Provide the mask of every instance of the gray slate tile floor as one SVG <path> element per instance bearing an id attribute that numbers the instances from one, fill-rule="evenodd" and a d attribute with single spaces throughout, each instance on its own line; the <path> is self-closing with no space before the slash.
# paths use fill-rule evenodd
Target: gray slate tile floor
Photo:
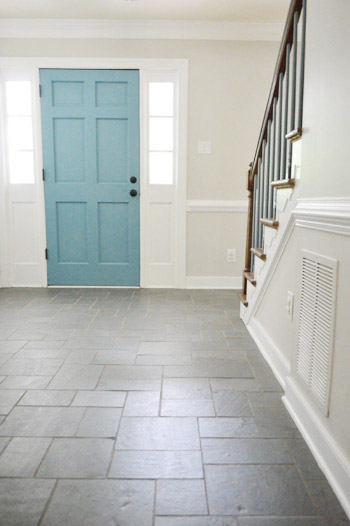
<path id="1" fill-rule="evenodd" d="M 233 291 L 122 289 L 0 289 L 0 526 L 208 526 L 344 526 L 350 524 L 332 491 L 281 401 L 282 390 L 239 318 L 239 303 Z"/>

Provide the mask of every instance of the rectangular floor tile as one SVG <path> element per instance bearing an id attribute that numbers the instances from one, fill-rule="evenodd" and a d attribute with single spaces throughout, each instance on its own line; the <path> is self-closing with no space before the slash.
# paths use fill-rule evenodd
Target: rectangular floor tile
<path id="1" fill-rule="evenodd" d="M 0 390 L 15 389 L 45 389 L 53 377 L 49 376 L 9 376 L 2 381 L 0 385 Z"/>
<path id="2" fill-rule="evenodd" d="M 300 518 L 296 517 L 290 518 L 263 517 L 240 517 L 239 522 L 239 526 L 323 526 L 323 520 L 317 517 L 311 518 Z"/>
<path id="3" fill-rule="evenodd" d="M 88 389 L 94 389 L 102 372 L 103 367 L 99 365 L 78 365 L 70 364 L 68 365 L 63 365 L 58 372 L 49 385 L 47 389 L 73 389 L 77 390 Z"/>
<path id="4" fill-rule="evenodd" d="M 8 341 L 0 341 L 0 353 L 6 353 L 10 352 L 12 353 L 16 352 L 23 347 L 26 343 L 26 341 L 10 341 L 6 340 Z"/>
<path id="5" fill-rule="evenodd" d="M 236 438 L 245 438 L 257 437 L 259 436 L 259 432 L 253 418 L 226 418 L 221 417 L 217 418 L 200 418 L 199 421 L 200 437 L 216 438 L 214 437 L 221 438 L 229 437 Z"/>
<path id="6" fill-rule="evenodd" d="M 34 476 L 35 472 L 47 450 L 51 442 L 51 438 L 15 437 L 7 447 L 0 458 L 0 477 L 30 477 Z"/>
<path id="7" fill-rule="evenodd" d="M 164 378 L 162 394 L 163 399 L 175 400 L 188 399 L 194 400 L 198 399 L 203 400 L 212 400 L 212 396 L 208 379 L 204 378 Z"/>
<path id="8" fill-rule="evenodd" d="M 77 431 L 76 436 L 81 437 L 110 437 L 115 438 L 118 428 L 122 412 L 122 409 L 118 408 L 99 408 L 95 407 L 93 408 L 87 408 L 82 420 Z"/>
<path id="9" fill-rule="evenodd" d="M 200 448 L 199 441 L 197 423 L 196 418 L 174 418 L 152 417 L 124 417 L 121 422 L 115 449 L 142 450 L 196 450 Z"/>
<path id="10" fill-rule="evenodd" d="M 54 375 L 62 364 L 63 362 L 63 358 L 59 359 L 17 359 L 13 358 L 6 363 L 0 367 L 0 375 L 10 375 L 14 376 L 25 375 L 47 376 Z"/>
<path id="11" fill-rule="evenodd" d="M 203 480 L 161 480 L 157 482 L 156 501 L 156 515 L 179 515 L 179 513 L 183 513 L 185 515 L 196 515 L 207 514 L 207 506 L 205 488 Z"/>
<path id="12" fill-rule="evenodd" d="M 211 378 L 210 382 L 213 392 L 230 391 L 234 391 L 241 392 L 239 391 L 250 392 L 255 392 L 260 390 L 260 386 L 255 379 L 241 379 L 235 378 L 231 379 L 225 378 Z"/>
<path id="13" fill-rule="evenodd" d="M 183 516 L 179 517 L 156 517 L 155 526 L 238 526 L 238 523 L 234 517 L 207 517 L 203 516 L 199 517 L 194 517 Z"/>
<path id="14" fill-rule="evenodd" d="M 134 526 L 138 525 L 147 526 L 152 526 L 153 522 L 154 490 L 154 481 L 125 481 L 103 480 L 80 481 L 66 480 L 59 482 L 44 517 L 42 526 L 60 526 L 64 524 L 78 526 L 118 526 Z"/>
<path id="15" fill-rule="evenodd" d="M 185 354 L 189 354 L 191 350 L 191 344 L 184 342 L 150 342 L 144 341 L 140 343 L 138 351 L 139 354 L 153 355 L 164 354 L 174 355 Z"/>
<path id="16" fill-rule="evenodd" d="M 205 464 L 294 464 L 284 440 L 274 439 L 227 439 L 201 439 L 202 444 L 203 458 Z"/>
<path id="17" fill-rule="evenodd" d="M 89 350 L 91 349 L 83 349 L 85 350 L 68 351 L 69 353 L 66 359 L 65 360 L 65 364 L 88 364 L 95 363 L 94 358 L 97 352 L 95 349 Z"/>
<path id="18" fill-rule="evenodd" d="M 126 350 L 115 350 L 102 350 L 98 351 L 94 359 L 93 363 L 98 364 L 117 364 L 121 365 L 126 364 L 134 364 L 136 359 L 136 355 L 137 355 L 136 351 L 134 352 Z"/>
<path id="19" fill-rule="evenodd" d="M 2 452 L 8 444 L 10 440 L 10 438 L 8 437 L 0 437 L 0 455 Z"/>
<path id="20" fill-rule="evenodd" d="M 211 416 L 215 416 L 215 411 L 213 403 L 211 400 L 199 400 L 186 399 L 182 400 L 163 400 L 161 406 L 161 416 L 191 416 L 200 417 Z"/>
<path id="21" fill-rule="evenodd" d="M 114 478 L 123 478 L 158 479 L 177 478 L 181 479 L 190 478 L 203 478 L 202 460 L 200 451 L 126 451 L 118 450 L 115 451 L 109 477 Z"/>
<path id="22" fill-rule="evenodd" d="M 160 395 L 160 391 L 144 391 L 140 392 L 136 391 L 132 391 L 128 393 L 128 394 L 123 413 L 124 416 L 157 416 L 159 411 Z"/>
<path id="23" fill-rule="evenodd" d="M 75 391 L 68 391 L 60 390 L 56 391 L 44 390 L 32 390 L 27 392 L 17 405 L 34 406 L 69 406 L 75 394 Z"/>
<path id="24" fill-rule="evenodd" d="M 73 439 L 57 438 L 52 443 L 38 471 L 38 476 L 45 478 L 105 478 L 112 453 L 114 440 L 109 439 L 97 438 L 77 438 Z"/>
<path id="25" fill-rule="evenodd" d="M 78 391 L 76 396 L 73 401 L 71 405 L 74 406 L 99 407 L 121 407 L 124 405 L 126 397 L 126 392 L 102 391 Z"/>
<path id="26" fill-rule="evenodd" d="M 20 399 L 23 395 L 25 391 L 21 390 L 3 390 L 1 391 L 0 392 L 0 414 L 7 415 Z"/>
<path id="27" fill-rule="evenodd" d="M 314 507 L 297 470 L 294 466 L 265 465 L 227 465 L 223 466 L 213 465 L 207 465 L 205 469 L 210 513 L 216 515 L 238 515 L 307 516 L 316 516 L 316 511 Z"/>
<path id="28" fill-rule="evenodd" d="M 174 354 L 152 354 L 154 355 L 139 354 L 136 359 L 136 364 L 141 365 L 191 365 L 191 356 L 183 353 L 178 355 Z"/>
<path id="29" fill-rule="evenodd" d="M 55 480 L 37 480 L 33 479 L 29 480 L 21 479 L 6 479 L 4 478 L 0 480 L 0 524 L 3 526 L 37 526 L 55 484 Z"/>
<path id="30" fill-rule="evenodd" d="M 64 348 L 74 350 L 84 349 L 91 350 L 108 349 L 112 349 L 116 338 L 115 336 L 101 335 L 98 336 L 87 334 L 83 336 L 77 335 L 73 335 L 66 343 Z"/>
<path id="31" fill-rule="evenodd" d="M 193 366 L 165 366 L 164 371 L 164 377 L 212 377 L 210 378 L 218 377 L 223 378 L 227 377 L 230 378 L 234 377 L 243 378 L 253 378 L 254 374 L 251 369 L 248 362 L 244 360 L 229 360 L 198 358 L 193 356 Z"/>
<path id="32" fill-rule="evenodd" d="M 15 407 L 11 412 L 4 423 L 0 425 L 0 436 L 42 436 L 46 437 L 55 436 L 74 436 L 84 412 L 84 408 L 56 407 Z"/>
<path id="33" fill-rule="evenodd" d="M 270 438 L 300 438 L 301 436 L 294 422 L 284 407 L 280 409 L 272 408 L 265 408 L 253 409 L 254 417 L 261 437 Z"/>
<path id="34" fill-rule="evenodd" d="M 310 450 L 307 445 L 303 439 L 287 439 L 286 442 L 290 452 L 305 479 L 324 479 L 325 477 L 323 473 L 319 467 Z"/>
<path id="35" fill-rule="evenodd" d="M 326 480 L 311 480 L 307 482 L 307 486 L 310 493 L 315 502 L 320 514 L 322 515 L 327 526 L 349 526 L 350 522 L 338 500 L 329 484 Z"/>
<path id="36" fill-rule="evenodd" d="M 213 397 L 216 413 L 219 416 L 233 416 L 237 417 L 244 416 L 252 416 L 252 412 L 246 395 L 244 392 L 232 391 L 222 391 L 220 392 L 214 392 Z"/>
<path id="37" fill-rule="evenodd" d="M 98 389 L 117 390 L 138 390 L 153 391 L 160 390 L 162 373 L 162 367 L 156 366 L 123 366 L 111 365 L 105 367 L 105 368 L 98 384 Z"/>

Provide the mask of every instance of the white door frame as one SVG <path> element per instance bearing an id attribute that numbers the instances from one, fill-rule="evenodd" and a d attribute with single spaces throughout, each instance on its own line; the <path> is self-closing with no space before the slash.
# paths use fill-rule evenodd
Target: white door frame
<path id="1" fill-rule="evenodd" d="M 35 172 L 35 189 L 38 225 L 38 256 L 36 278 L 31 281 L 18 282 L 14 277 L 13 269 L 15 262 L 10 238 L 13 234 L 9 201 L 6 166 L 3 162 L 0 167 L 0 215 L 2 219 L 0 227 L 0 244 L 7 249 L 0 251 L 0 286 L 47 286 L 47 268 L 44 256 L 46 244 L 46 231 L 44 189 L 42 177 L 42 151 L 41 106 L 39 94 L 39 72 L 40 68 L 85 69 L 136 69 L 140 71 L 140 205 L 141 236 L 140 241 L 140 267 L 141 287 L 164 287 L 185 288 L 186 274 L 186 182 L 187 150 L 187 111 L 188 59 L 159 59 L 113 58 L 27 57 L 6 57 L 0 59 L 0 71 L 26 72 L 32 81 L 33 91 L 33 113 Z M 145 162 L 148 139 L 148 127 L 145 103 L 146 84 L 152 77 L 152 73 L 156 75 L 170 73 L 172 79 L 176 79 L 176 99 L 175 112 L 177 116 L 177 147 L 176 202 L 174 217 L 174 267 L 173 277 L 165 283 L 152 281 L 151 273 L 147 271 L 146 241 L 149 237 L 148 205 L 146 201 L 148 193 L 146 189 L 148 168 Z M 4 134 L 4 121 L 2 120 L 0 128 L 0 142 L 4 153 L 5 145 L 1 138 Z"/>

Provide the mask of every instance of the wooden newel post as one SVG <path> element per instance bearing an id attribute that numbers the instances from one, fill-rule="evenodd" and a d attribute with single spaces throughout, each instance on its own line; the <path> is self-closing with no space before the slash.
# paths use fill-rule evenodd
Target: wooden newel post
<path id="1" fill-rule="evenodd" d="M 250 163 L 249 168 L 247 172 L 247 180 L 248 202 L 247 229 L 246 240 L 245 265 L 243 272 L 243 284 L 242 291 L 244 295 L 246 295 L 247 289 L 247 280 L 244 275 L 245 272 L 250 272 L 251 262 L 251 252 L 250 250 L 252 246 L 253 207 L 254 205 L 253 201 L 254 191 L 254 179 L 252 176 L 252 163 Z"/>

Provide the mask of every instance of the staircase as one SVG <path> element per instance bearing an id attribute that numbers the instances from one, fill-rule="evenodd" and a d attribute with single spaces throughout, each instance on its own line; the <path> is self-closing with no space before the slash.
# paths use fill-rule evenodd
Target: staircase
<path id="1" fill-rule="evenodd" d="M 245 260 L 242 289 L 238 294 L 241 301 L 241 316 L 246 324 L 255 310 L 258 299 L 261 295 L 266 281 L 274 266 L 274 262 L 291 232 L 293 223 L 292 211 L 296 205 L 301 153 L 305 51 L 306 0 L 292 0 L 289 11 L 271 87 L 254 158 L 247 173 L 248 213 Z"/>

